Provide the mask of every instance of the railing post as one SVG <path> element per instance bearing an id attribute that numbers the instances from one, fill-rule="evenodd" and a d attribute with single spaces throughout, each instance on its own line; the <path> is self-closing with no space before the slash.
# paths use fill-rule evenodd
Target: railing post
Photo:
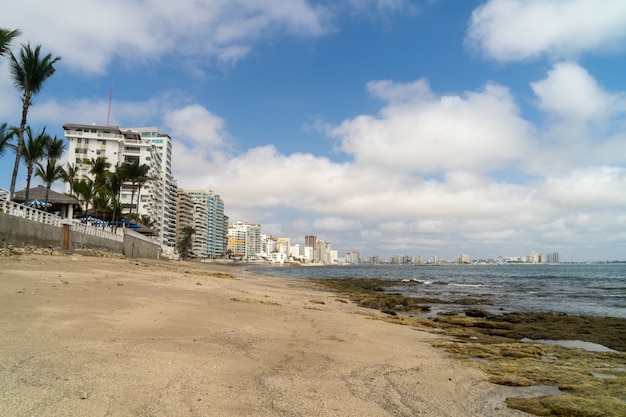
<path id="1" fill-rule="evenodd" d="M 70 230 L 70 224 L 65 223 L 64 225 L 63 223 L 63 250 L 69 250 Z"/>

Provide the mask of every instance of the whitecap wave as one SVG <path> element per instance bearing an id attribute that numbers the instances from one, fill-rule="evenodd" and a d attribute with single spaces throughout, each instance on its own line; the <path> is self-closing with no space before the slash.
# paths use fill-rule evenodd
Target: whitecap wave
<path id="1" fill-rule="evenodd" d="M 447 284 L 450 286 L 465 287 L 481 287 L 484 285 L 482 284 L 468 284 L 452 283 Z"/>

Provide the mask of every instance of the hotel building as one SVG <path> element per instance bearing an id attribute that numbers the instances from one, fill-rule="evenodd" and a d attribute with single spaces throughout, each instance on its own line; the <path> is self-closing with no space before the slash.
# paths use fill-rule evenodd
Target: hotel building
<path id="1" fill-rule="evenodd" d="M 133 194 L 133 185 L 127 182 L 122 186 L 120 198 L 124 214 L 136 213 L 140 216 L 148 216 L 153 223 L 152 227 L 157 233 L 160 244 L 164 247 L 175 247 L 175 195 L 172 203 L 171 188 L 176 185 L 171 173 L 171 138 L 154 128 L 122 129 L 116 126 L 105 126 L 74 124 L 69 123 L 63 126 L 65 136 L 69 143 L 68 162 L 76 167 L 78 179 L 91 178 L 89 161 L 104 156 L 110 165 L 110 170 L 114 172 L 118 165 L 136 160 L 150 167 L 149 174 L 151 179 Z"/>

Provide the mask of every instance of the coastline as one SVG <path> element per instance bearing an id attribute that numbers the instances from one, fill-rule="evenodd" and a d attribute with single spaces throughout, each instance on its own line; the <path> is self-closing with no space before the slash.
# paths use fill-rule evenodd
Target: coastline
<path id="1" fill-rule="evenodd" d="M 505 397 L 533 395 L 533 387 L 527 391 L 488 383 L 486 373 L 450 357 L 446 351 L 432 346 L 433 341 L 449 338 L 407 326 L 395 326 L 380 320 L 385 314 L 340 300 L 335 293 L 306 281 L 253 275 L 228 265 L 104 258 L 80 255 L 25 255 L 0 258 L 0 303 L 4 312 L 0 325 L 0 405 L 13 416 L 58 415 L 199 416 L 203 415 L 306 416 L 407 416 L 421 414 L 436 416 L 523 416 L 528 414 L 505 407 Z"/>

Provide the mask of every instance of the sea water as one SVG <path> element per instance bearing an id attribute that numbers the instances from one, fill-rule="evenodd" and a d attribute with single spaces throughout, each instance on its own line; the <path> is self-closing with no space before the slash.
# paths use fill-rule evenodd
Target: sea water
<path id="1" fill-rule="evenodd" d="M 251 273 L 298 278 L 329 279 L 373 278 L 389 281 L 389 285 L 385 287 L 386 292 L 397 293 L 412 297 L 430 297 L 444 300 L 445 304 L 425 303 L 432 307 L 427 316 L 443 311 L 462 311 L 469 308 L 480 309 L 496 314 L 511 312 L 562 312 L 573 315 L 588 315 L 626 318 L 626 264 L 566 264 L 550 265 L 507 264 L 503 265 L 443 265 L 437 266 L 407 265 L 392 265 L 308 266 L 250 267 Z M 467 305 L 461 303 L 469 299 L 478 304 Z"/>

